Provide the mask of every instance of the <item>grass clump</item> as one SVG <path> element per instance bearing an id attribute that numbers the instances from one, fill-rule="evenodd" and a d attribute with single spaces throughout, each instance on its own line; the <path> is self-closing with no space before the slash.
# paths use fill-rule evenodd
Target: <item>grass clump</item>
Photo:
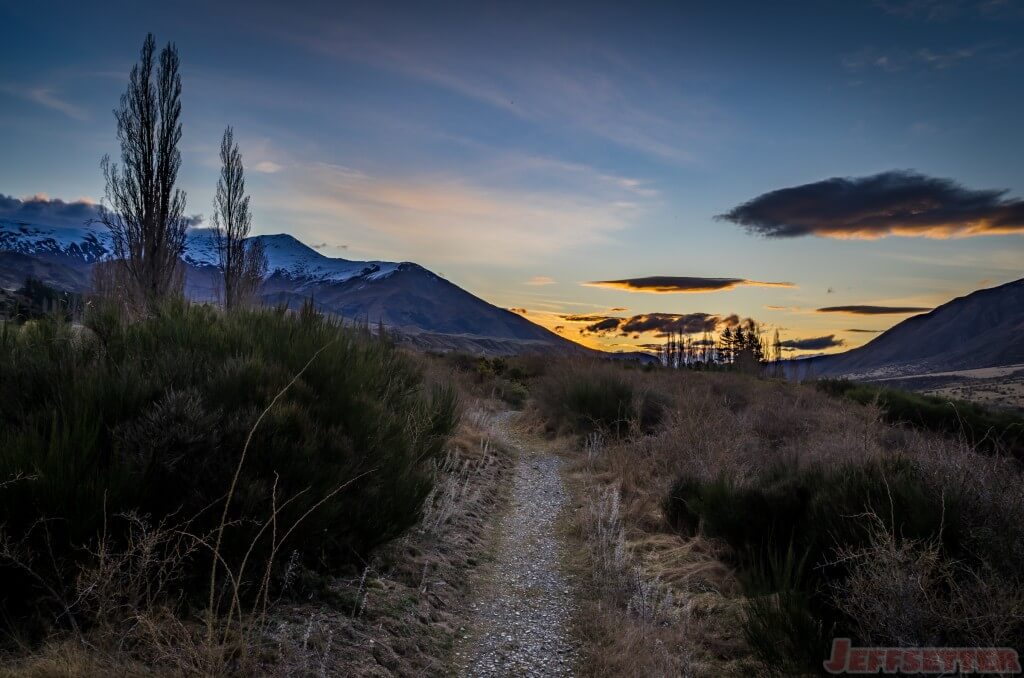
<path id="1" fill-rule="evenodd" d="M 316 315 L 254 310 L 224 314 L 210 307 L 172 303 L 153 316 L 130 322 L 113 310 L 95 309 L 79 327 L 52 318 L 2 330 L 0 345 L 0 500 L 3 552 L 0 591 L 11 621 L 25 629 L 74 620 L 75 577 L 96 562 L 98 551 L 123 548 L 140 529 L 138 521 L 118 518 L 140 515 L 147 525 L 173 526 L 170 532 L 193 540 L 182 565 L 180 605 L 203 601 L 211 567 L 211 545 L 225 509 L 225 498 L 237 472 L 218 553 L 234 589 L 244 595 L 270 586 L 261 567 L 240 568 L 239 563 L 264 563 L 283 553 L 310 572 L 352 568 L 369 550 L 413 525 L 432 486 L 434 464 L 458 420 L 458 400 L 450 387 L 427 388 L 417 365 L 391 346 Z M 182 553 L 180 542 L 172 540 L 162 547 Z"/>
<path id="2" fill-rule="evenodd" d="M 634 371 L 630 372 L 617 365 L 594 365 L 584 369 L 573 369 L 571 364 L 565 368 L 551 371 L 538 381 L 536 397 L 543 414 L 551 425 L 577 433 L 601 432 L 621 439 L 637 432 L 651 432 L 661 422 L 667 410 L 669 400 L 662 393 L 637 382 L 642 381 L 643 375 Z"/>

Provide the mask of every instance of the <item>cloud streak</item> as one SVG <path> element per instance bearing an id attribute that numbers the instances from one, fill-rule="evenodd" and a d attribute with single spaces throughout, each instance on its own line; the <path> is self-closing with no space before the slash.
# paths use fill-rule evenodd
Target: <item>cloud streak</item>
<path id="1" fill-rule="evenodd" d="M 1006 197 L 1007 190 L 978 190 L 966 188 L 951 179 L 929 177 L 912 171 L 891 171 L 860 178 L 836 178 L 767 192 L 715 218 L 743 226 L 750 233 L 771 238 L 788 238 L 812 235 L 831 238 L 874 239 L 889 236 L 912 236 L 938 238 L 1015 234 L 1024 234 L 1024 200 Z"/>
<path id="2" fill-rule="evenodd" d="M 933 309 L 926 307 L 882 306 L 872 305 L 847 305 L 843 306 L 832 306 L 815 309 L 817 313 L 835 313 L 855 315 L 874 315 L 897 314 L 914 314 L 931 311 Z"/>
<path id="3" fill-rule="evenodd" d="M 55 90 L 47 87 L 25 87 L 10 85 L 0 85 L 0 92 L 5 92 L 52 110 L 57 111 L 72 119 L 80 121 L 86 120 L 89 116 L 86 110 L 61 98 Z"/>
<path id="4" fill-rule="evenodd" d="M 618 289 L 632 292 L 653 293 L 699 293 L 729 290 L 742 286 L 776 287 L 791 288 L 797 287 L 792 283 L 786 282 L 766 282 L 737 278 L 717 278 L 695 277 L 665 276 L 651 276 L 616 280 L 584 282 L 584 286 Z"/>
<path id="5" fill-rule="evenodd" d="M 784 349 L 799 350 L 822 350 L 837 347 L 845 346 L 845 341 L 841 339 L 837 339 L 834 335 L 828 335 L 819 337 L 786 340 L 779 342 L 780 347 Z"/>

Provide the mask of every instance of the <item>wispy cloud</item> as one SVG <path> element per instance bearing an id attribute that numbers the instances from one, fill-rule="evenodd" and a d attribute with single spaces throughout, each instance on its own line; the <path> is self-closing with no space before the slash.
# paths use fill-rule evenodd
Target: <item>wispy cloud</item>
<path id="1" fill-rule="evenodd" d="M 914 19 L 935 22 L 944 22 L 971 15 L 992 19 L 1015 18 L 1024 18 L 1024 9 L 1014 0 L 875 0 L 874 4 L 889 14 L 907 19 Z"/>
<path id="2" fill-rule="evenodd" d="M 663 294 L 670 293 L 697 293 L 730 290 L 740 286 L 775 287 L 792 288 L 796 286 L 792 283 L 786 282 L 766 282 L 737 278 L 715 278 L 672 276 L 650 276 L 617 280 L 597 281 L 582 283 L 586 286 L 618 289 L 632 292 L 655 293 Z"/>
<path id="3" fill-rule="evenodd" d="M 559 33 L 558 41 L 564 48 L 555 55 L 515 47 L 515 36 L 508 36 L 495 47 L 468 60 L 456 40 L 439 40 L 437 35 L 423 27 L 378 25 L 354 20 L 346 23 L 306 24 L 282 32 L 283 38 L 323 56 L 356 62 L 423 82 L 526 121 L 556 125 L 572 133 L 583 132 L 618 146 L 675 163 L 691 162 L 694 158 L 693 147 L 720 128 L 725 114 L 706 98 L 683 96 L 678 89 L 656 81 L 648 70 L 634 69 L 625 59 L 602 52 L 595 54 L 591 46 L 579 47 L 583 57 L 571 59 L 571 36 Z M 516 30 L 505 25 L 502 30 Z"/>
<path id="4" fill-rule="evenodd" d="M 844 56 L 841 61 L 845 69 L 853 73 L 863 72 L 873 69 L 893 73 L 915 69 L 925 69 L 937 71 L 946 70 L 980 56 L 992 56 L 990 46 L 974 46 L 943 50 L 924 48 L 913 50 L 898 48 L 885 50 L 869 46 Z"/>
<path id="5" fill-rule="evenodd" d="M 62 98 L 58 92 L 52 88 L 39 86 L 31 87 L 24 87 L 8 84 L 0 84 L 0 91 L 26 100 L 52 110 L 57 111 L 72 119 L 82 121 L 88 119 L 88 114 L 85 109 Z"/>
<path id="6" fill-rule="evenodd" d="M 271 174 L 279 172 L 284 167 L 277 163 L 269 160 L 265 160 L 256 163 L 253 165 L 253 169 L 258 172 Z"/>
<path id="7" fill-rule="evenodd" d="M 553 284 L 556 282 L 553 278 L 546 276 L 534 276 L 528 280 L 524 283 L 525 285 L 536 286 L 544 286 Z"/>
<path id="8" fill-rule="evenodd" d="M 455 176 L 400 177 L 372 175 L 353 168 L 323 163 L 311 163 L 289 169 L 289 190 L 277 194 L 265 193 L 261 204 L 299 216 L 315 239 L 340 234 L 350 243 L 358 243 L 359 251 L 373 251 L 383 256 L 418 257 L 431 262 L 470 262 L 476 264 L 516 265 L 535 262 L 538 255 L 570 250 L 583 244 L 606 242 L 612 234 L 631 225 L 635 211 L 618 208 L 611 197 L 572 192 L 544 191 L 480 185 Z"/>

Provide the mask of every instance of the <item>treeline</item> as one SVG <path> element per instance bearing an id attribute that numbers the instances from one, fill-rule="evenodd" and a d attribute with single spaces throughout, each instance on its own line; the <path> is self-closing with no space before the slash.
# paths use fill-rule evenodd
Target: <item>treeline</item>
<path id="1" fill-rule="evenodd" d="M 681 332 L 668 332 L 659 357 L 663 365 L 675 369 L 685 368 L 694 369 L 729 368 L 756 368 L 767 364 L 778 365 L 781 360 L 782 346 L 777 330 L 771 342 L 766 341 L 763 331 L 754 320 L 731 327 L 727 327 L 716 337 L 706 331 L 699 339 Z"/>

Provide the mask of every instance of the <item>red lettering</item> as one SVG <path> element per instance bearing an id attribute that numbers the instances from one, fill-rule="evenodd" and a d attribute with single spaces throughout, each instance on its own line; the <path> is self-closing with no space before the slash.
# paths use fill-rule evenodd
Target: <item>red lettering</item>
<path id="1" fill-rule="evenodd" d="M 1000 648 L 997 650 L 998 658 L 999 670 L 1005 673 L 1021 673 L 1022 671 L 1018 653 L 1016 650 L 1009 648 Z"/>
<path id="2" fill-rule="evenodd" d="M 867 672 L 867 667 L 869 656 L 869 651 L 864 648 L 851 648 L 848 663 L 848 670 L 852 673 L 854 672 L 863 673 Z"/>
<path id="3" fill-rule="evenodd" d="M 848 658 L 851 642 L 849 638 L 833 638 L 831 655 L 829 659 L 823 663 L 823 667 L 827 672 L 835 674 L 845 671 L 848 665 Z"/>

